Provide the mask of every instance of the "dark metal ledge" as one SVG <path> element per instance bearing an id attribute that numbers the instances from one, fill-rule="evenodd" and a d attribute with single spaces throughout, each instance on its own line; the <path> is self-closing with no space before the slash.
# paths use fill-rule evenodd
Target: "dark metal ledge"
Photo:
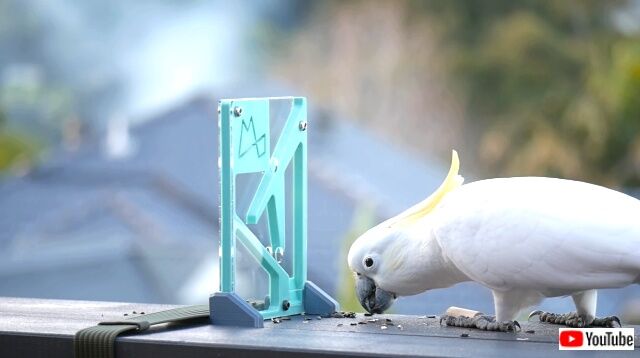
<path id="1" fill-rule="evenodd" d="M 605 356 L 612 352 L 571 352 L 558 350 L 556 326 L 537 323 L 524 323 L 521 333 L 495 333 L 439 326 L 437 319 L 424 316 L 380 315 L 368 318 L 359 313 L 355 319 L 319 318 L 313 316 L 305 323 L 303 317 L 294 317 L 277 324 L 267 321 L 264 329 L 217 327 L 206 324 L 185 326 L 177 325 L 152 328 L 148 333 L 118 337 L 117 357 L 181 357 L 185 358 L 220 357 L 264 357 L 393 356 L 483 357 L 498 356 L 536 357 L 553 355 L 572 356 Z M 0 298 L 0 357 L 73 357 L 73 336 L 76 331 L 96 324 L 100 321 L 118 319 L 142 312 L 148 313 L 176 307 L 163 305 L 7 298 Z M 636 351 L 617 352 L 623 355 L 636 356 L 640 345 L 640 327 L 636 326 Z M 380 329 L 387 318 L 392 320 L 387 329 Z M 354 322 L 367 322 L 363 324 L 350 325 Z M 378 322 L 368 322 L 375 317 Z"/>

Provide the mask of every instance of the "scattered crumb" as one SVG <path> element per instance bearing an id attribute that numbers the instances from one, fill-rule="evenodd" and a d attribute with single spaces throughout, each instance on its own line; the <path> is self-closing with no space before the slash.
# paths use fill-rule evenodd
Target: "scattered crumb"
<path id="1" fill-rule="evenodd" d="M 465 338 L 470 336 L 468 335 L 470 334 L 465 333 L 464 333 L 459 336 Z"/>
<path id="2" fill-rule="evenodd" d="M 128 316 L 128 314 L 126 313 L 122 314 L 125 316 Z"/>
<path id="3" fill-rule="evenodd" d="M 516 337 L 516 340 L 521 341 L 526 341 L 530 339 L 528 338 L 522 338 L 518 337 L 517 339 Z"/>
<path id="4" fill-rule="evenodd" d="M 321 320 L 323 318 L 321 316 L 317 316 L 317 320 Z"/>
<path id="5" fill-rule="evenodd" d="M 312 319 L 307 317 L 306 317 L 305 316 L 304 321 L 309 321 Z"/>
<path id="6" fill-rule="evenodd" d="M 359 323 L 353 322 L 349 324 L 352 326 L 355 326 Z"/>
<path id="7" fill-rule="evenodd" d="M 386 318 L 386 322 L 392 322 L 392 319 L 388 318 Z"/>
<path id="8" fill-rule="evenodd" d="M 438 316 L 434 315 L 428 315 L 427 318 L 435 318 Z"/>
<path id="9" fill-rule="evenodd" d="M 378 319 L 369 319 L 368 322 L 374 323 L 378 321 Z"/>
<path id="10" fill-rule="evenodd" d="M 397 328 L 401 330 L 403 330 L 403 326 L 401 325 L 397 325 Z"/>
<path id="11" fill-rule="evenodd" d="M 386 330 L 388 327 L 386 325 L 382 325 L 379 327 L 383 330 Z"/>
<path id="12" fill-rule="evenodd" d="M 309 321 L 305 319 L 303 322 L 305 324 L 309 323 L 307 322 Z"/>
<path id="13" fill-rule="evenodd" d="M 533 334 L 535 333 L 535 330 L 527 330 L 526 333 Z"/>
<path id="14" fill-rule="evenodd" d="M 139 313 L 142 314 L 142 315 L 146 313 L 142 311 L 142 312 Z"/>
<path id="15" fill-rule="evenodd" d="M 281 320 L 278 318 L 272 318 L 271 321 L 276 324 L 281 323 Z"/>
<path id="16" fill-rule="evenodd" d="M 344 324 L 340 323 L 336 325 L 339 327 L 344 326 L 342 325 Z"/>
<path id="17" fill-rule="evenodd" d="M 422 315 L 424 316 L 420 316 L 417 318 L 423 319 L 427 318 L 427 315 Z"/>
<path id="18" fill-rule="evenodd" d="M 359 321 L 358 324 L 363 324 L 361 325 L 368 324 L 364 321 Z"/>
<path id="19" fill-rule="evenodd" d="M 132 314 L 137 314 L 137 312 L 136 311 L 132 311 Z"/>
<path id="20" fill-rule="evenodd" d="M 342 311 L 338 312 L 334 312 L 330 314 L 322 316 L 320 317 L 325 318 L 355 318 L 356 316 L 355 312 L 347 312 Z"/>
<path id="21" fill-rule="evenodd" d="M 364 316 L 371 316 L 374 314 L 370 313 L 366 312 L 368 313 L 364 313 Z"/>

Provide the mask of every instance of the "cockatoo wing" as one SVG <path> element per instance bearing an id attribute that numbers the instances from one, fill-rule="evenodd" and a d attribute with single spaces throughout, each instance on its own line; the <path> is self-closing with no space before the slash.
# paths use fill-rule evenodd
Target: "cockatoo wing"
<path id="1" fill-rule="evenodd" d="M 448 194 L 434 211 L 424 220 L 430 220 L 434 228 L 434 233 L 445 255 L 468 277 L 491 288 L 500 290 L 521 288 L 535 290 L 547 296 L 557 296 L 588 289 L 625 286 L 640 281 L 640 201 L 618 192 L 595 185 L 575 181 L 534 177 L 483 180 L 465 185 Z"/>

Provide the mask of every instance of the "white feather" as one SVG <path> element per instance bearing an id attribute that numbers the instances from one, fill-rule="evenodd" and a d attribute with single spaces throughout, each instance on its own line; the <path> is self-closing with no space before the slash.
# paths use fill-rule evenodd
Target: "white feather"
<path id="1" fill-rule="evenodd" d="M 483 180 L 465 185 L 446 196 L 428 220 L 444 254 L 461 271 L 471 279 L 497 291 L 526 290 L 546 296 L 559 296 L 592 289 L 620 287 L 640 282 L 640 201 L 618 192 L 595 185 L 575 181 L 534 177 Z"/>

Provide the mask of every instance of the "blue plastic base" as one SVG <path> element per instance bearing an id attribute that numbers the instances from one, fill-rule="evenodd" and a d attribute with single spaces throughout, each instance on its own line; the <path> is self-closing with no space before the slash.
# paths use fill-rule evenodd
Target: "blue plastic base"
<path id="1" fill-rule="evenodd" d="M 244 300 L 234 293 L 216 292 L 209 298 L 210 312 L 210 320 L 213 325 L 228 326 L 234 326 L 260 328 L 264 327 L 264 320 L 260 313 Z"/>
<path id="2" fill-rule="evenodd" d="M 338 302 L 312 282 L 310 281 L 306 281 L 303 293 L 303 300 L 305 313 L 315 315 L 327 315 L 337 311 L 340 309 Z"/>

